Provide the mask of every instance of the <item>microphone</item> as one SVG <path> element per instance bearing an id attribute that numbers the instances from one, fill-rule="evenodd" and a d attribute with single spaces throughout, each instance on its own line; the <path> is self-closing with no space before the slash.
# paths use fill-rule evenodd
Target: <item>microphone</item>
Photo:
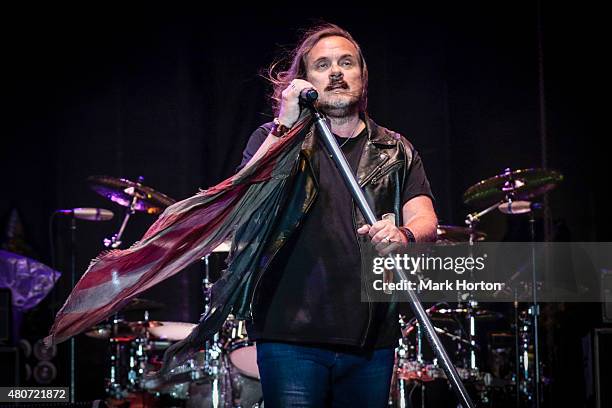
<path id="1" fill-rule="evenodd" d="M 531 212 L 532 210 L 541 209 L 543 204 L 534 202 L 526 201 L 520 201 L 511 201 L 500 204 L 498 208 L 500 212 L 510 215 L 517 214 L 523 214 Z"/>
<path id="2" fill-rule="evenodd" d="M 54 211 L 60 214 L 71 215 L 75 218 L 83 220 L 92 221 L 105 221 L 110 220 L 114 217 L 114 213 L 109 210 L 101 208 L 76 208 L 72 209 L 62 209 Z"/>
<path id="3" fill-rule="evenodd" d="M 299 96 L 299 100 L 301 104 L 309 105 L 315 102 L 318 98 L 318 92 L 313 88 L 306 88 L 301 91 Z"/>

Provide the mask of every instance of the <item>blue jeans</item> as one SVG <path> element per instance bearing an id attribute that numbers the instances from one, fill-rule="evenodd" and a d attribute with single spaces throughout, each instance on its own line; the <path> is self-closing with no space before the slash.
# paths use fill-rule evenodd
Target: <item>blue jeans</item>
<path id="1" fill-rule="evenodd" d="M 257 344 L 257 358 L 264 398 L 265 408 L 310 407 L 318 408 L 325 407 L 385 407 L 388 401 L 390 384 L 394 360 L 394 350 L 390 348 L 380 349 L 368 354 L 360 355 L 335 351 L 323 348 L 275 342 L 262 342 Z"/>

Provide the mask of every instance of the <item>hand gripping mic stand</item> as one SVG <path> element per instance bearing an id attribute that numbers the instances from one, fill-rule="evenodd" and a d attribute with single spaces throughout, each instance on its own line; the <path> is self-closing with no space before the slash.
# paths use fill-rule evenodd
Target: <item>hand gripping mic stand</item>
<path id="1" fill-rule="evenodd" d="M 302 104 L 309 108 L 314 116 L 316 125 L 322 139 L 353 198 L 368 223 L 372 225 L 377 221 L 376 217 L 366 200 L 364 195 L 356 180 L 329 127 L 324 116 L 317 110 L 313 103 L 313 98 L 307 94 L 308 98 L 302 99 Z M 464 408 L 471 408 L 475 407 L 459 377 L 457 370 L 453 365 L 420 301 L 413 290 L 406 290 L 413 311 L 420 325 L 423 329 L 437 357 L 442 362 L 442 367 L 456 394 Z M 400 268 L 394 268 L 396 276 L 402 280 L 407 280 L 405 271 Z"/>

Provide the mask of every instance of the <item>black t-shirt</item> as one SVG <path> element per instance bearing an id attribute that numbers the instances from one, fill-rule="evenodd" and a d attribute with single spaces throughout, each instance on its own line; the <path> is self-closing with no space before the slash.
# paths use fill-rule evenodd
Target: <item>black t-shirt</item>
<path id="1" fill-rule="evenodd" d="M 259 283 L 257 296 L 266 298 L 266 302 L 257 302 L 258 308 L 253 311 L 254 322 L 249 329 L 249 336 L 257 340 L 269 340 L 356 346 L 363 335 L 369 317 L 368 304 L 361 301 L 361 262 L 357 240 L 357 235 L 352 216 L 353 200 L 326 149 L 318 142 L 312 162 L 318 175 L 318 196 L 306 215 L 300 228 L 294 232 Z M 415 152 L 409 176 L 402 192 L 402 203 L 418 195 L 432 195 L 419 155 Z M 367 130 L 365 129 L 354 138 L 336 138 L 350 166 L 355 174 L 367 137 Z M 254 131 L 244 153 L 242 166 L 250 159 L 267 136 L 269 130 L 265 127 Z"/>

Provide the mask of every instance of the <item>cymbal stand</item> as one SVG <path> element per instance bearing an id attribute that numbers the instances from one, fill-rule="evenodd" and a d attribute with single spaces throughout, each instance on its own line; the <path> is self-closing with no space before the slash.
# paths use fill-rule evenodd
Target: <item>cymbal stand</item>
<path id="1" fill-rule="evenodd" d="M 119 247 L 122 243 L 121 238 L 124 232 L 128 222 L 130 218 L 136 211 L 136 205 L 139 199 L 143 199 L 145 198 L 141 193 L 140 195 L 133 186 L 128 188 L 124 191 L 132 196 L 132 200 L 129 206 L 126 208 L 124 217 L 121 225 L 119 231 L 110 238 L 105 238 L 103 241 L 105 247 L 110 247 L 114 249 Z M 144 181 L 144 177 L 140 176 L 139 175 L 138 182 L 141 183 Z"/>
<path id="2" fill-rule="evenodd" d="M 224 371 L 227 367 L 219 333 L 217 331 L 211 339 L 204 342 L 204 365 L 205 377 L 209 379 L 212 387 L 211 391 L 213 400 L 219 401 L 223 400 L 223 394 L 226 388 L 223 382 L 225 377 Z M 204 298 L 204 314 L 208 313 L 211 306 L 212 298 L 212 290 L 213 284 L 210 277 L 210 255 L 207 255 L 201 259 L 204 261 L 204 270 L 205 274 L 202 282 Z"/>
<path id="3" fill-rule="evenodd" d="M 472 231 L 470 234 L 470 243 L 472 244 L 475 237 L 474 231 L 476 226 L 480 221 L 483 216 L 496 209 L 507 200 L 503 200 L 498 202 L 497 202 L 488 207 L 481 211 L 472 213 L 467 215 L 465 222 Z"/>
<path id="4" fill-rule="evenodd" d="M 213 375 L 217 375 L 211 371 L 213 367 L 217 365 L 215 362 L 220 356 L 218 351 L 219 333 L 216 333 L 212 340 L 206 340 L 204 345 L 205 353 L 205 366 L 208 374 Z M 204 262 L 204 267 L 205 275 L 202 281 L 204 300 L 204 310 L 203 314 L 207 314 L 211 306 L 211 300 L 213 284 L 210 279 L 210 263 L 209 254 L 202 258 Z"/>
<path id="5" fill-rule="evenodd" d="M 532 316 L 533 321 L 534 353 L 534 378 L 535 382 L 534 386 L 535 390 L 535 407 L 539 408 L 541 400 L 540 389 L 541 386 L 539 344 L 539 316 L 540 312 L 538 303 L 537 292 L 536 258 L 535 249 L 535 220 L 533 211 L 530 211 L 530 216 L 529 223 L 530 227 L 532 272 L 532 304 L 529 311 Z"/>
<path id="6" fill-rule="evenodd" d="M 472 373 L 476 373 L 478 370 L 476 354 L 476 343 L 475 339 L 476 333 L 476 326 L 475 311 L 478 307 L 478 303 L 469 292 L 464 295 L 458 292 L 459 307 L 461 307 L 461 302 L 467 299 L 467 317 L 469 330 L 468 331 L 468 339 L 471 346 L 469 349 L 469 363 L 465 365 Z M 473 246 L 476 239 L 475 229 L 481 218 L 498 207 L 503 201 L 494 204 L 479 212 L 472 213 L 467 215 L 465 222 L 470 231 L 469 238 L 469 256 L 473 258 Z M 470 268 L 470 279 L 474 281 L 473 268 Z"/>
<path id="7" fill-rule="evenodd" d="M 535 241 L 535 219 L 533 209 L 542 207 L 538 204 L 527 201 L 528 207 L 521 212 L 515 213 L 517 214 L 529 212 L 529 226 L 531 249 L 531 275 L 532 303 L 526 313 L 531 316 L 531 330 L 533 337 L 533 345 L 534 353 L 533 370 L 534 372 L 533 379 L 529 378 L 528 367 L 528 353 L 525 353 L 523 362 L 526 380 L 528 382 L 533 380 L 534 383 L 532 389 L 535 389 L 535 395 L 531 395 L 530 387 L 525 387 L 527 398 L 532 401 L 535 408 L 539 408 L 541 404 L 541 373 L 539 349 L 539 316 L 540 312 L 538 303 L 537 292 L 537 277 L 536 264 Z M 508 175 L 508 179 L 504 184 L 502 190 L 507 193 L 505 199 L 502 204 L 507 203 L 511 205 L 515 197 L 515 189 L 523 185 L 521 181 L 513 179 L 511 170 L 507 168 L 504 173 Z M 530 336 L 526 333 L 522 336 L 528 341 Z M 509 211 L 503 213 L 513 214 L 509 205 Z M 523 340 L 522 347 L 529 347 Z"/>
<path id="8" fill-rule="evenodd" d="M 406 333 L 411 321 L 406 320 L 406 316 L 401 316 L 399 320 L 402 335 L 399 341 L 399 345 L 396 349 L 397 363 L 396 375 L 403 369 L 407 361 L 409 361 L 411 356 L 411 345 Z M 397 393 L 398 397 L 397 404 L 398 408 L 407 408 L 411 406 L 411 402 L 407 398 L 408 394 L 407 390 L 408 380 L 405 379 L 398 375 L 396 379 Z M 390 399 L 389 405 L 391 405 L 391 401 Z"/>
<path id="9" fill-rule="evenodd" d="M 108 379 L 106 381 L 105 391 L 107 396 L 119 400 L 125 398 L 127 391 L 126 385 L 122 384 L 122 381 L 126 381 L 126 379 L 120 377 L 121 373 L 122 354 L 126 346 L 119 338 L 119 325 L 122 321 L 118 313 L 114 313 L 110 326 L 109 347 L 110 360 L 109 375 Z"/>
<path id="10" fill-rule="evenodd" d="M 210 262 L 209 255 L 207 255 L 201 259 L 204 263 L 204 267 L 205 275 L 202 281 L 203 292 L 204 296 L 204 310 L 203 314 L 207 314 L 210 308 L 211 300 L 211 294 L 213 284 L 210 280 Z"/>
<path id="11" fill-rule="evenodd" d="M 513 304 L 514 312 L 515 338 L 515 372 L 514 376 L 515 388 L 516 407 L 519 408 L 520 404 L 521 387 L 520 386 L 520 361 L 521 356 L 520 349 L 519 324 L 519 311 L 518 290 L 516 287 L 514 290 L 514 300 Z"/>

